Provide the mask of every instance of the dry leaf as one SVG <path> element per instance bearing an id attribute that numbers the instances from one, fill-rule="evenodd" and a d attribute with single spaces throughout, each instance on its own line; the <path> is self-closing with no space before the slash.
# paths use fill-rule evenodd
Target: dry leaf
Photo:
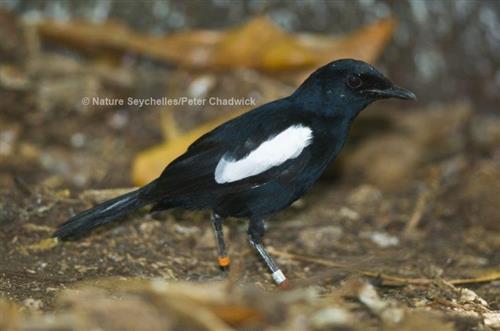
<path id="1" fill-rule="evenodd" d="M 57 246 L 58 242 L 57 238 L 48 238 L 43 240 L 42 240 L 34 244 L 27 246 L 27 250 L 33 252 L 37 252 L 49 250 Z"/>
<path id="2" fill-rule="evenodd" d="M 184 152 L 190 144 L 202 135 L 231 118 L 241 114 L 241 112 L 232 112 L 225 116 L 209 122 L 194 129 L 162 144 L 149 149 L 138 154 L 135 159 L 132 166 L 132 176 L 134 184 L 141 186 L 157 178 L 165 167 L 168 164 Z"/>
<path id="3" fill-rule="evenodd" d="M 294 35 L 283 30 L 273 22 L 264 17 L 257 17 L 240 27 L 223 31 L 208 31 L 202 30 L 169 34 L 163 37 L 139 34 L 118 23 L 110 21 L 102 24 L 98 24 L 81 21 L 60 22 L 46 21 L 38 24 L 38 31 L 44 39 L 93 54 L 107 55 L 115 53 L 119 54 L 130 52 L 148 56 L 186 67 L 208 69 L 251 68 L 267 71 L 302 70 L 309 72 L 314 68 L 337 58 L 350 57 L 372 62 L 377 58 L 392 35 L 395 27 L 395 20 L 391 18 L 381 20 L 345 36 L 335 37 L 323 35 L 303 34 Z"/>

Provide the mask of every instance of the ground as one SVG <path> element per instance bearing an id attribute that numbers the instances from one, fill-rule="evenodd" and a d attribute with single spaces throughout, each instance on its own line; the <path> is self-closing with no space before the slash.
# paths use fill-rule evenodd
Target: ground
<path id="1" fill-rule="evenodd" d="M 111 107 L 82 107 L 80 99 L 98 91 L 103 95 L 125 96 L 178 95 L 194 82 L 214 82 L 210 95 L 258 95 L 260 103 L 288 93 L 291 88 L 257 72 L 242 70 L 229 73 L 189 73 L 142 60 L 129 67 L 119 67 L 76 56 L 42 51 L 22 65 L 0 65 L 0 160 L 0 329 L 15 330 L 91 329 L 120 330 L 299 330 L 485 330 L 500 329 L 500 214 L 496 207 L 500 193 L 500 122 L 497 116 L 483 113 L 472 103 L 433 105 L 381 102 L 369 108 L 357 121 L 342 155 L 309 194 L 284 211 L 270 218 L 265 243 L 291 281 L 289 290 L 276 289 L 267 271 L 246 242 L 246 220 L 226 220 L 225 227 L 232 265 L 228 273 L 221 272 L 216 263 L 216 251 L 208 211 L 191 212 L 176 210 L 151 214 L 145 208 L 78 241 L 58 242 L 50 237 L 55 227 L 73 214 L 133 187 L 130 168 L 137 153 L 162 141 L 165 129 L 161 124 L 165 109 L 134 110 Z M 184 107 L 173 115 L 180 130 L 188 131 L 202 121 L 221 115 L 212 109 L 196 110 Z"/>

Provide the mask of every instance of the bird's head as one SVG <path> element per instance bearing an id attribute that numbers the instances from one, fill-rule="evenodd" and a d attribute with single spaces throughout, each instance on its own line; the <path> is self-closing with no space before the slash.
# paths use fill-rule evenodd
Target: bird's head
<path id="1" fill-rule="evenodd" d="M 326 114 L 338 114 L 338 112 L 347 112 L 355 116 L 368 105 L 374 101 L 387 98 L 395 98 L 407 100 L 415 100 L 416 97 L 414 93 L 406 89 L 396 86 L 377 70 L 372 66 L 362 61 L 350 59 L 342 59 L 330 63 L 316 70 L 296 91 L 292 96 L 299 96 L 304 107 L 313 111 L 319 111 Z"/>

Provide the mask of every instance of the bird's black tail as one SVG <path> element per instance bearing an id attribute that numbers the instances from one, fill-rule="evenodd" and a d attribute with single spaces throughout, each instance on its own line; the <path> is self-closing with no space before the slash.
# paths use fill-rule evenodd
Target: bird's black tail
<path id="1" fill-rule="evenodd" d="M 151 202 L 140 199 L 140 195 L 144 190 L 148 189 L 150 185 L 144 187 L 117 197 L 102 203 L 92 208 L 82 212 L 72 217 L 64 223 L 60 224 L 53 236 L 61 239 L 76 238 L 80 237 L 98 227 L 109 223 L 129 213 L 134 210 L 146 205 Z"/>

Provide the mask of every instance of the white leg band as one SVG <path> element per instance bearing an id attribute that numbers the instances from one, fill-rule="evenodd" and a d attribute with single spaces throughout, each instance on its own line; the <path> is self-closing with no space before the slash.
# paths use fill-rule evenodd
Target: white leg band
<path id="1" fill-rule="evenodd" d="M 272 275 L 273 278 L 276 284 L 278 284 L 278 285 L 282 283 L 287 279 L 281 270 L 276 270 Z"/>

